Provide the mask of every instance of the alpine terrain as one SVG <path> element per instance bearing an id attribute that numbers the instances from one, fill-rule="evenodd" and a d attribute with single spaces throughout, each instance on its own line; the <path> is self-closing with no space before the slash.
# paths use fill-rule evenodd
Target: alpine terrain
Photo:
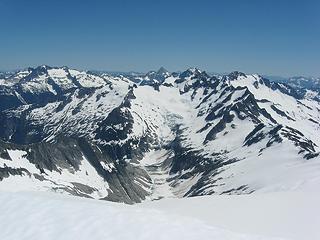
<path id="1" fill-rule="evenodd" d="M 319 188 L 320 180 L 320 102 L 319 91 L 300 85 L 271 81 L 258 75 L 233 72 L 227 75 L 210 75 L 196 68 L 191 68 L 183 72 L 169 72 L 163 68 L 144 74 L 113 74 L 102 72 L 86 72 L 63 67 L 40 66 L 13 73 L 2 73 L 0 82 L 0 189 L 7 191 L 46 191 L 133 204 L 148 200 L 189 197 L 207 195 L 232 195 Z"/>

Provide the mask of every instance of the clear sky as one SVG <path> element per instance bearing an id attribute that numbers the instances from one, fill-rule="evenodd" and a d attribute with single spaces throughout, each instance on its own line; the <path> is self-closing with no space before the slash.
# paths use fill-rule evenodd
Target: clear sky
<path id="1" fill-rule="evenodd" d="M 0 0 L 0 69 L 14 69 L 44 64 L 58 66 L 67 66 L 85 69 L 134 71 L 146 71 L 163 66 L 172 71 L 194 66 L 208 71 L 225 72 L 236 70 L 286 76 L 291 75 L 313 75 L 320 76 L 320 0 L 225 0 L 216 1 L 196 0 L 192 1 L 184 0 L 146 0 L 142 1 L 136 0 L 52 0 Z"/>

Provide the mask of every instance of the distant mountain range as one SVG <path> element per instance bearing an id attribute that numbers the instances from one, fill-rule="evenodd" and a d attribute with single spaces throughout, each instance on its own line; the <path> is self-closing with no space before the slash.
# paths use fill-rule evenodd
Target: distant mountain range
<path id="1" fill-rule="evenodd" d="M 115 73 L 95 71 L 80 71 L 66 67 L 41 66 L 16 72 L 0 74 L 0 189 L 13 191 L 18 190 L 50 191 L 106 200 L 130 203 L 172 197 L 186 197 L 215 194 L 247 194 L 319 186 L 320 148 L 320 78 L 295 77 L 288 79 L 270 80 L 259 75 L 234 72 L 227 74 L 209 74 L 196 68 L 191 68 L 181 72 L 169 72 L 164 68 L 146 73 Z"/>

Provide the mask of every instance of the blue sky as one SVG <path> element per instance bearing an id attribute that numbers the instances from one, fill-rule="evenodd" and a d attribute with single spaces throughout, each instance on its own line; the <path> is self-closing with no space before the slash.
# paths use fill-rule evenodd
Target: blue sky
<path id="1" fill-rule="evenodd" d="M 260 1 L 256 0 L 210 1 L 203 0 L 191 1 L 164 0 L 160 1 L 98 0 L 83 1 L 69 0 L 46 1 L 42 0 L 0 0 L 0 69 L 14 69 L 45 64 L 59 66 L 65 65 L 85 69 L 136 71 L 146 71 L 164 66 L 169 70 L 182 70 L 188 67 L 195 66 L 208 71 L 225 72 L 236 70 L 286 76 L 291 75 L 320 75 L 320 1 L 316 0 L 295 1 L 283 0 Z"/>

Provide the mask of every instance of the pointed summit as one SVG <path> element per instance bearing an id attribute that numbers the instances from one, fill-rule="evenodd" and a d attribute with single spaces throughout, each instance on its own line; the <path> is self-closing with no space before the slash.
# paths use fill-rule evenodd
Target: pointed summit
<path id="1" fill-rule="evenodd" d="M 235 80 L 239 78 L 237 77 L 243 76 L 241 77 L 246 77 L 246 74 L 242 72 L 236 71 L 232 71 L 234 72 L 229 73 L 227 76 L 229 80 Z"/>
<path id="2" fill-rule="evenodd" d="M 168 73 L 168 72 L 164 67 L 160 67 L 160 68 L 157 72 L 158 75 L 163 75 Z"/>
<path id="3" fill-rule="evenodd" d="M 188 68 L 188 69 L 180 74 L 180 78 L 185 78 L 190 77 L 194 75 L 201 74 L 201 71 L 199 69 L 195 68 Z"/>

